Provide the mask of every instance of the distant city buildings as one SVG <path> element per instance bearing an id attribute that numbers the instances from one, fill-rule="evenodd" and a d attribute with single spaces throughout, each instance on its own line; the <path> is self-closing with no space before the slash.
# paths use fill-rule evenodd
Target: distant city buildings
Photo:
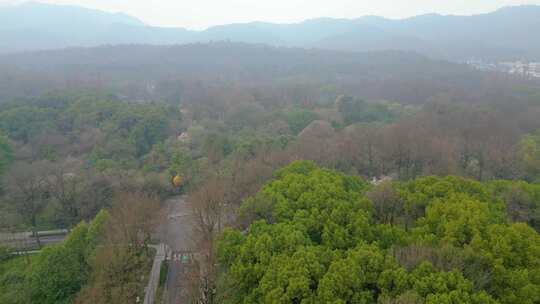
<path id="1" fill-rule="evenodd" d="M 485 71 L 497 71 L 528 78 L 540 78 L 540 62 L 523 62 L 521 61 L 509 62 L 487 63 L 480 60 L 470 60 L 466 63 L 475 69 Z"/>
<path id="2" fill-rule="evenodd" d="M 539 78 L 540 78 L 540 62 L 529 63 L 529 73 L 532 77 Z"/>

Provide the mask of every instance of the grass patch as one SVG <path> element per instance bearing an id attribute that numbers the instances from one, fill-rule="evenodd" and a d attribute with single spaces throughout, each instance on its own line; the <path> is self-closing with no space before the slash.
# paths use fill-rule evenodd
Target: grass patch
<path id="1" fill-rule="evenodd" d="M 159 286 L 162 287 L 166 282 L 168 273 L 169 265 L 167 260 L 163 260 L 161 264 L 160 269 Z"/>

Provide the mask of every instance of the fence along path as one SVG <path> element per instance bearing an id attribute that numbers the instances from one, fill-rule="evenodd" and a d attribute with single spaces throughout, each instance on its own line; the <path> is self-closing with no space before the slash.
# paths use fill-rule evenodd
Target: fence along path
<path id="1" fill-rule="evenodd" d="M 162 262 L 165 260 L 166 248 L 165 244 L 162 243 L 156 246 L 152 246 L 156 249 L 156 255 L 155 255 L 148 284 L 145 289 L 145 293 L 144 304 L 154 304 L 155 297 L 159 282 L 160 272 Z"/>

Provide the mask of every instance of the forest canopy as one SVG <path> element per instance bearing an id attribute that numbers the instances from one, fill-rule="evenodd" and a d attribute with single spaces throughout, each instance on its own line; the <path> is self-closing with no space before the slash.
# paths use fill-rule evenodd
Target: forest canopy
<path id="1" fill-rule="evenodd" d="M 29 235 L 27 247 L 8 240 L 9 248 L 0 247 L 0 291 L 5 291 L 0 302 L 21 303 L 42 299 L 48 303 L 131 303 L 142 296 L 153 254 L 150 244 L 158 223 L 190 224 L 194 256 L 190 269 L 175 278 L 190 285 L 185 289 L 195 303 L 225 303 L 539 303 L 540 156 L 540 82 L 497 72 L 480 72 L 465 65 L 433 60 L 416 54 L 400 52 L 347 53 L 222 42 L 178 46 L 110 46 L 0 55 L 0 174 L 0 232 L 2 236 Z M 50 247 L 40 242 L 40 230 L 72 231 L 64 243 Z M 90 228 L 104 213 L 110 216 L 104 236 L 96 246 Z M 16 256 L 18 249 L 43 251 L 29 258 Z M 194 221 L 179 221 L 178 217 L 192 213 Z"/>
<path id="2" fill-rule="evenodd" d="M 320 168 L 310 162 L 297 162 L 278 171 L 272 181 L 265 185 L 257 195 L 246 200 L 242 207 L 243 214 L 252 220 L 245 231 L 226 229 L 218 244 L 218 260 L 224 272 L 219 282 L 224 285 L 220 299 L 225 303 L 504 303 L 537 303 L 540 299 L 540 235 L 530 226 L 512 217 L 512 202 L 504 198 L 515 189 L 534 187 L 535 196 L 539 193 L 540 186 L 502 181 L 483 183 L 457 177 L 426 177 L 404 182 L 385 183 L 374 186 L 360 179 L 330 170 Z"/>

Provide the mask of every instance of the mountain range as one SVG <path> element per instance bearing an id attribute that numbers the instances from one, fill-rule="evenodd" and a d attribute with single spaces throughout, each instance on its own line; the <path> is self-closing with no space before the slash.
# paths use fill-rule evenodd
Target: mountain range
<path id="1" fill-rule="evenodd" d="M 435 58 L 458 61 L 471 59 L 494 60 L 540 60 L 540 31 L 536 30 L 540 28 L 540 6 L 516 6 L 503 8 L 491 13 L 469 16 L 459 16 L 432 14 L 397 20 L 374 16 L 368 16 L 352 19 L 319 18 L 293 24 L 280 24 L 257 22 L 216 26 L 200 31 L 194 31 L 181 28 L 168 28 L 149 26 L 138 19 L 121 13 L 114 14 L 75 6 L 64 6 L 30 2 L 19 5 L 0 8 L 0 53 L 6 53 L 22 51 L 126 44 L 180 44 L 216 41 L 227 41 L 264 44 L 278 46 L 325 49 L 352 52 L 390 50 L 412 51 Z"/>

